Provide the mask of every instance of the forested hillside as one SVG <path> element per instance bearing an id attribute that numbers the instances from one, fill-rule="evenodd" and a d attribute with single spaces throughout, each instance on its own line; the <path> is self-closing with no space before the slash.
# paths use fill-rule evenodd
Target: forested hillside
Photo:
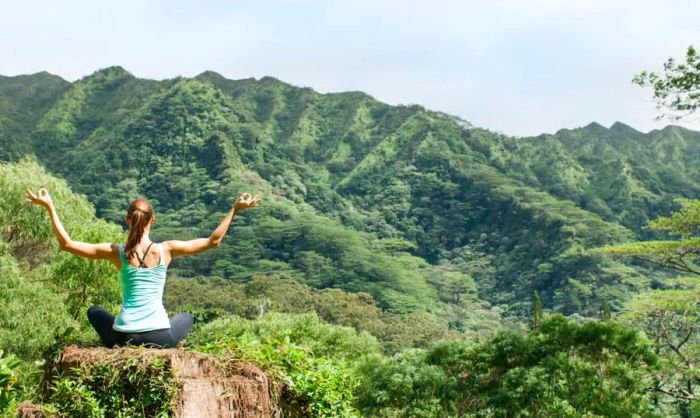
<path id="1" fill-rule="evenodd" d="M 541 291 L 545 306 L 568 313 L 592 314 L 604 299 L 614 304 L 650 284 L 641 272 L 585 252 L 585 248 L 649 235 L 642 225 L 655 215 L 669 211 L 673 197 L 700 195 L 699 177 L 700 134 L 675 127 L 643 134 L 619 123 L 608 129 L 596 124 L 533 138 L 512 138 L 475 128 L 457 118 L 413 106 L 387 106 L 360 92 L 323 95 L 270 78 L 230 81 L 211 71 L 195 77 L 159 81 L 138 79 L 120 67 L 111 67 L 71 84 L 49 73 L 2 78 L 0 85 L 0 139 L 4 145 L 1 158 L 12 161 L 31 154 L 53 173 L 66 179 L 73 190 L 86 195 L 102 218 L 120 223 L 129 198 L 141 195 L 153 201 L 158 214 L 157 238 L 206 235 L 240 190 L 255 190 L 266 197 L 261 209 L 236 221 L 233 236 L 220 250 L 176 265 L 181 276 L 216 276 L 243 284 L 255 274 L 282 274 L 312 287 L 370 292 L 380 307 L 396 313 L 432 311 L 459 328 L 465 300 L 483 299 L 511 313 L 523 315 L 531 290 Z"/>
<path id="2" fill-rule="evenodd" d="M 168 311 L 188 310 L 198 322 L 187 348 L 254 359 L 291 383 L 291 399 L 309 414 L 391 416 L 499 416 L 526 412 L 542 416 L 576 416 L 584 411 L 603 416 L 627 416 L 669 410 L 648 388 L 694 381 L 675 363 L 658 361 L 670 349 L 655 347 L 634 331 L 607 319 L 624 306 L 633 312 L 671 287 L 686 299 L 669 302 L 670 312 L 690 312 L 697 292 L 665 282 L 672 274 L 610 256 L 592 248 L 642 239 L 664 238 L 665 229 L 647 229 L 647 221 L 675 210 L 674 197 L 700 198 L 700 134 L 674 126 L 644 134 L 618 122 L 609 129 L 596 124 L 532 138 L 514 138 L 481 129 L 455 117 L 416 106 L 388 106 L 360 92 L 322 94 L 269 78 L 230 81 L 215 73 L 161 81 L 138 79 L 120 67 L 111 67 L 72 83 L 47 73 L 0 78 L 0 271 L 5 278 L 0 291 L 0 348 L 22 358 L 22 395 L 38 398 L 40 366 L 63 342 L 96 343 L 96 336 L 85 319 L 84 310 L 94 302 L 116 311 L 119 300 L 114 269 L 109 264 L 86 261 L 58 251 L 45 213 L 22 204 L 22 188 L 47 186 L 70 235 L 90 242 L 123 240 L 123 219 L 129 200 L 138 196 L 150 199 L 155 209 L 154 240 L 208 236 L 241 191 L 262 194 L 261 206 L 238 215 L 220 248 L 172 263 L 164 297 Z M 74 387 L 42 395 L 51 405 L 69 405 L 79 394 L 86 408 L 110 408 Z M 604 320 L 580 323 L 558 316 L 533 315 L 533 292 L 546 310 Z M 649 289 L 661 289 L 650 298 L 634 299 Z M 673 399 L 687 413 L 691 401 Z M 697 351 L 697 334 L 688 345 Z M 529 316 L 529 332 L 522 332 Z"/>

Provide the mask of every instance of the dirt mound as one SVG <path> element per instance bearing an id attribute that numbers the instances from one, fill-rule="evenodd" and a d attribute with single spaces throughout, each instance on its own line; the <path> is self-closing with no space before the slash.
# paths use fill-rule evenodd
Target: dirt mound
<path id="1" fill-rule="evenodd" d="M 278 401 L 279 384 L 269 378 L 267 374 L 253 364 L 175 349 L 120 348 L 116 349 L 98 348 L 85 348 L 70 346 L 64 349 L 59 365 L 64 374 L 70 374 L 72 369 L 86 366 L 103 365 L 117 367 L 129 365 L 130 368 L 136 363 L 145 368 L 151 367 L 154 359 L 160 360 L 165 368 L 171 373 L 177 390 L 175 409 L 172 413 L 176 417 L 196 418 L 201 417 L 230 417 L 241 418 L 264 417 L 281 417 Z"/>
<path id="2" fill-rule="evenodd" d="M 28 401 L 20 403 L 17 407 L 17 418 L 43 418 L 46 416 L 43 411 L 40 407 Z"/>

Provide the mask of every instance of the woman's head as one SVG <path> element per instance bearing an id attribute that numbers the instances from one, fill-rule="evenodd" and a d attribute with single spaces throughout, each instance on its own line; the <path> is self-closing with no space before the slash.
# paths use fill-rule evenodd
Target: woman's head
<path id="1" fill-rule="evenodd" d="M 124 249 L 126 257 L 130 258 L 134 255 L 136 247 L 140 242 L 145 232 L 154 221 L 153 210 L 151 205 L 145 200 L 140 198 L 132 201 L 128 208 L 127 214 L 125 219 L 127 224 L 129 227 L 129 233 L 126 244 Z"/>

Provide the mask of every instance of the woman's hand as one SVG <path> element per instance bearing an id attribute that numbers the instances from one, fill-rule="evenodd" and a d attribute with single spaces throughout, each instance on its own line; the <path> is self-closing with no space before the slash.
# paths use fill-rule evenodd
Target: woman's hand
<path id="1" fill-rule="evenodd" d="M 240 211 L 240 210 L 249 208 L 256 207 L 260 199 L 259 195 L 253 196 L 248 193 L 242 193 L 239 197 L 235 202 L 233 207 L 236 212 Z"/>
<path id="2" fill-rule="evenodd" d="M 25 195 L 26 201 L 45 207 L 46 209 L 50 209 L 53 205 L 53 203 L 48 191 L 44 188 L 39 189 L 36 196 L 29 188 L 26 188 Z"/>

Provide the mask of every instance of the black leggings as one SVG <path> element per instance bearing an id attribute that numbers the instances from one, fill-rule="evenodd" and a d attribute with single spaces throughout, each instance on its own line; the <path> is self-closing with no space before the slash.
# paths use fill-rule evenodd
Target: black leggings
<path id="1" fill-rule="evenodd" d="M 93 305 L 88 309 L 87 314 L 89 320 L 93 327 L 99 335 L 104 346 L 111 348 L 115 346 L 132 345 L 140 345 L 157 348 L 174 348 L 187 334 L 191 329 L 193 325 L 193 318 L 191 314 L 187 313 L 179 313 L 170 319 L 170 324 L 171 328 L 167 329 L 155 330 L 137 333 L 125 333 L 112 329 L 115 317 L 98 305 Z"/>

